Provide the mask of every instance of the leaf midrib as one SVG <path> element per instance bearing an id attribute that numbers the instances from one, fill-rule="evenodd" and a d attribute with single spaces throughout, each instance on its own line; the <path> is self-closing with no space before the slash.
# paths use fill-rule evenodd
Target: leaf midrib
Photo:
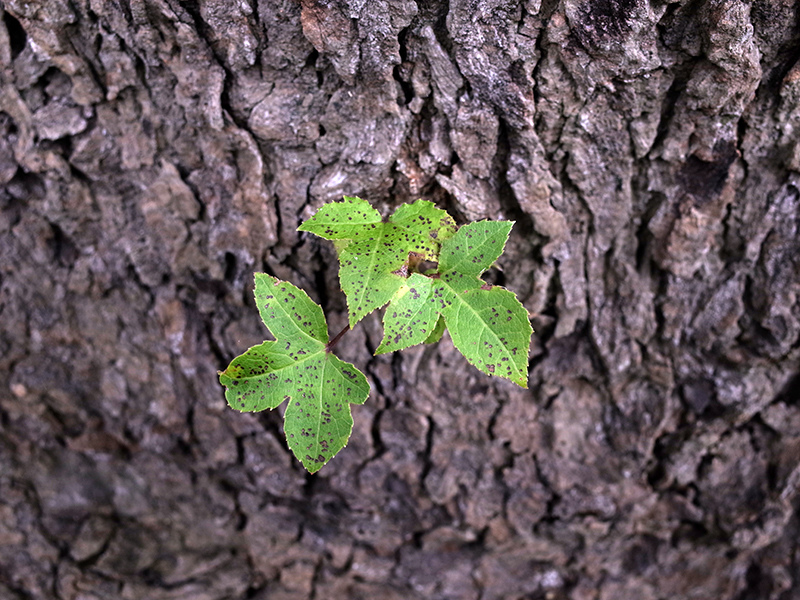
<path id="1" fill-rule="evenodd" d="M 325 321 L 325 340 L 320 340 L 315 337 L 301 328 L 287 311 L 284 305 L 286 303 L 277 302 L 277 304 L 284 315 L 296 330 L 298 332 L 304 337 L 321 346 L 322 350 L 329 341 L 329 335 L 327 331 L 327 324 Z M 285 335 L 280 337 L 274 334 L 276 338 L 276 341 L 281 341 L 281 337 L 288 338 Z M 291 341 L 293 340 L 287 339 L 286 341 Z M 325 320 L 323 314 L 323 322 Z M 313 321 L 314 317 L 310 317 Z M 278 300 L 277 296 L 275 299 Z"/>
<path id="2" fill-rule="evenodd" d="M 472 275 L 479 277 L 491 264 L 484 267 L 480 261 L 478 264 L 470 262 L 472 258 L 477 258 L 480 251 L 485 245 L 491 249 L 490 239 L 486 238 L 478 247 L 473 249 L 470 254 L 465 253 L 459 258 L 455 264 L 451 265 L 445 263 L 444 267 L 449 272 L 457 272 Z M 478 272 L 474 271 L 475 267 L 480 265 Z"/>
<path id="3" fill-rule="evenodd" d="M 379 230 L 379 234 L 375 236 L 373 247 L 369 254 L 370 262 L 368 271 L 366 271 L 367 277 L 364 281 L 363 290 L 357 303 L 355 313 L 362 311 L 365 303 L 365 299 L 368 292 L 368 284 L 373 280 L 375 273 L 374 266 L 376 262 L 376 257 L 378 253 L 377 249 L 378 245 L 386 236 L 386 227 L 381 227 Z"/>
<path id="4" fill-rule="evenodd" d="M 269 375 L 275 373 L 279 373 L 287 369 L 291 369 L 303 364 L 315 358 L 320 354 L 324 354 L 324 346 L 322 351 L 313 353 L 300 359 L 293 360 L 291 364 L 286 365 L 273 370 L 270 370 L 262 374 L 252 378 L 253 379 L 260 380 Z"/>
<path id="5" fill-rule="evenodd" d="M 505 345 L 500 341 L 499 337 L 484 319 L 480 315 L 476 310 L 462 299 L 458 297 L 473 290 L 466 290 L 463 292 L 457 292 L 450 286 L 446 280 L 440 279 L 443 285 L 447 286 L 453 296 L 460 299 L 457 309 L 456 319 L 459 319 L 461 307 L 465 307 L 482 322 L 484 326 L 484 330 L 489 332 L 497 343 L 502 349 L 503 353 L 507 356 L 517 376 L 523 375 L 516 365 L 513 354 L 507 350 Z M 489 362 L 484 359 L 484 363 Z"/>

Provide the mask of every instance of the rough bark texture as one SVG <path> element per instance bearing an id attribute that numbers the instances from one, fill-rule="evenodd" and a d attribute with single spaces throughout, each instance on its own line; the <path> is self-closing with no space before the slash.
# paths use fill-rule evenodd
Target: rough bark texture
<path id="1" fill-rule="evenodd" d="M 800 595 L 800 117 L 799 8 L 792 0 L 369 0 L 0 0 L 0 563 L 2 599 L 507 599 L 646 600 L 668 598 L 789 600 Z M 374 391 L 366 406 L 356 408 L 351 444 L 316 476 L 307 476 L 287 451 L 278 414 L 242 415 L 227 409 L 215 372 L 266 335 L 251 300 L 252 272 L 265 270 L 299 285 L 324 305 L 334 332 L 346 321 L 333 247 L 294 230 L 317 207 L 344 194 L 362 195 L 385 211 L 421 196 L 465 219 L 506 218 L 518 221 L 496 281 L 517 292 L 535 318 L 529 392 L 478 373 L 444 340 L 439 346 L 372 358 L 382 330 L 376 314 L 342 340 L 341 356 L 366 368 Z"/>

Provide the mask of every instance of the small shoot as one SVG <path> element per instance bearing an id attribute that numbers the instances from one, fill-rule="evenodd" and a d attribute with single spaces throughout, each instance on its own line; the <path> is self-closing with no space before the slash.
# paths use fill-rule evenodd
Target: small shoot
<path id="1" fill-rule="evenodd" d="M 329 342 L 326 320 L 320 307 L 294 285 L 265 274 L 256 273 L 255 299 L 263 322 L 276 339 L 254 347 L 232 361 L 226 370 L 219 373 L 229 405 L 239 411 L 271 410 L 286 402 L 284 425 L 288 445 L 309 472 L 315 473 L 346 445 L 353 427 L 350 404 L 363 404 L 370 393 L 366 377 L 351 364 L 342 361 L 330 352 L 343 334 L 369 313 L 386 305 L 383 321 L 384 337 L 375 354 L 400 350 L 422 343 L 436 343 L 447 328 L 455 346 L 475 367 L 488 374 L 506 378 L 527 388 L 528 355 L 532 330 L 527 311 L 511 291 L 485 283 L 480 277 L 501 256 L 514 222 L 481 221 L 457 228 L 450 215 L 423 200 L 399 207 L 386 221 L 365 200 L 346 196 L 343 201 L 325 205 L 299 228 L 334 242 L 340 261 L 340 281 L 348 303 L 349 326 Z"/>
<path id="2" fill-rule="evenodd" d="M 308 231 L 328 240 L 336 240 L 340 266 L 340 282 L 347 299 L 350 327 L 354 327 L 364 316 L 385 305 L 402 286 L 409 270 L 409 262 L 425 259 L 437 261 L 441 243 L 456 232 L 455 222 L 446 212 L 435 207 L 432 202 L 419 200 L 409 205 L 400 206 L 385 223 L 376 209 L 360 198 L 344 197 L 344 201 L 323 205 L 315 215 L 300 226 L 298 231 Z"/>

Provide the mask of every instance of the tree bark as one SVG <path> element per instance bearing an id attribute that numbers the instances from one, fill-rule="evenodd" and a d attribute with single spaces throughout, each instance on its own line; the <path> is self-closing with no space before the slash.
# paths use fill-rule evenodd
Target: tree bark
<path id="1" fill-rule="evenodd" d="M 502 599 L 651 600 L 673 598 L 789 600 L 800 594 L 799 507 L 800 466 L 800 7 L 789 0 L 430 0 L 41 0 L 0 0 L 0 520 L 0 597 L 12 599 Z M 321 205 L 345 195 L 362 195 L 385 213 L 418 196 L 435 201 L 461 220 L 512 219 L 517 223 L 493 281 L 517 293 L 534 318 L 529 391 L 477 372 L 444 340 L 438 345 L 374 358 L 381 336 L 380 315 L 371 315 L 336 347 L 341 357 L 365 369 L 373 387 L 366 406 L 354 408 L 355 427 L 349 446 L 315 477 L 305 473 L 286 448 L 278 412 L 249 415 L 229 410 L 215 375 L 230 359 L 266 337 L 252 299 L 253 271 L 266 271 L 300 286 L 324 306 L 333 333 L 347 322 L 333 247 L 295 229 Z"/>

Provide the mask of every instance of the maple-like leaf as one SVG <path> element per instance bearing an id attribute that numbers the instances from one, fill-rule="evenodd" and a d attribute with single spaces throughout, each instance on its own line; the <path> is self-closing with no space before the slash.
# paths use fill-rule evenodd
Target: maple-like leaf
<path id="1" fill-rule="evenodd" d="M 423 260 L 437 261 L 441 244 L 456 232 L 454 220 L 444 211 L 435 207 L 432 202 L 419 200 L 411 204 L 401 206 L 384 222 L 378 212 L 367 202 L 357 197 L 344 197 L 343 201 L 324 205 L 297 230 L 310 232 L 329 240 L 335 240 L 340 262 L 340 283 L 347 299 L 350 327 L 354 326 L 359 320 L 374 310 L 385 305 L 401 288 L 410 274 L 409 262 Z"/>
<path id="2" fill-rule="evenodd" d="M 514 222 L 510 221 L 481 221 L 462 226 L 450 242 L 444 245 L 441 250 L 439 260 L 439 272 L 444 273 L 454 271 L 478 277 L 482 274 L 499 258 L 503 251 Z"/>
<path id="3" fill-rule="evenodd" d="M 446 325 L 455 346 L 471 363 L 485 373 L 506 378 L 527 389 L 528 357 L 532 329 L 527 312 L 513 293 L 499 286 L 487 286 L 479 279 L 457 273 L 447 273 L 439 279 L 439 285 L 432 289 L 430 300 L 444 317 Z"/>
<path id="4" fill-rule="evenodd" d="M 220 381 L 226 388 L 226 399 L 232 408 L 242 411 L 257 411 L 277 408 L 284 400 L 288 402 L 284 416 L 284 428 L 289 447 L 310 473 L 316 472 L 347 444 L 353 425 L 350 404 L 363 404 L 369 394 L 369 385 L 363 374 L 351 364 L 342 361 L 327 350 L 328 336 L 326 321 L 321 309 L 307 294 L 290 283 L 279 280 L 267 274 L 256 273 L 255 298 L 262 320 L 276 339 L 254 347 L 232 361 L 225 371 L 219 374 Z"/>
<path id="5" fill-rule="evenodd" d="M 419 273 L 413 273 L 401 287 L 397 290 L 384 314 L 384 337 L 382 342 L 376 350 L 375 355 L 402 349 L 425 342 L 430 336 L 435 334 L 435 326 L 439 316 L 434 305 L 428 300 L 434 280 Z"/>
<path id="6" fill-rule="evenodd" d="M 441 328 L 437 322 L 442 316 L 456 348 L 475 366 L 486 373 L 507 378 L 523 387 L 527 387 L 528 355 L 532 330 L 527 312 L 513 293 L 498 286 L 490 286 L 478 277 L 501 255 L 513 222 L 484 222 L 463 225 L 455 235 L 445 241 L 441 248 L 438 273 L 431 275 L 415 274 L 396 292 L 384 315 L 384 338 L 376 353 L 398 350 L 426 341 Z"/>

